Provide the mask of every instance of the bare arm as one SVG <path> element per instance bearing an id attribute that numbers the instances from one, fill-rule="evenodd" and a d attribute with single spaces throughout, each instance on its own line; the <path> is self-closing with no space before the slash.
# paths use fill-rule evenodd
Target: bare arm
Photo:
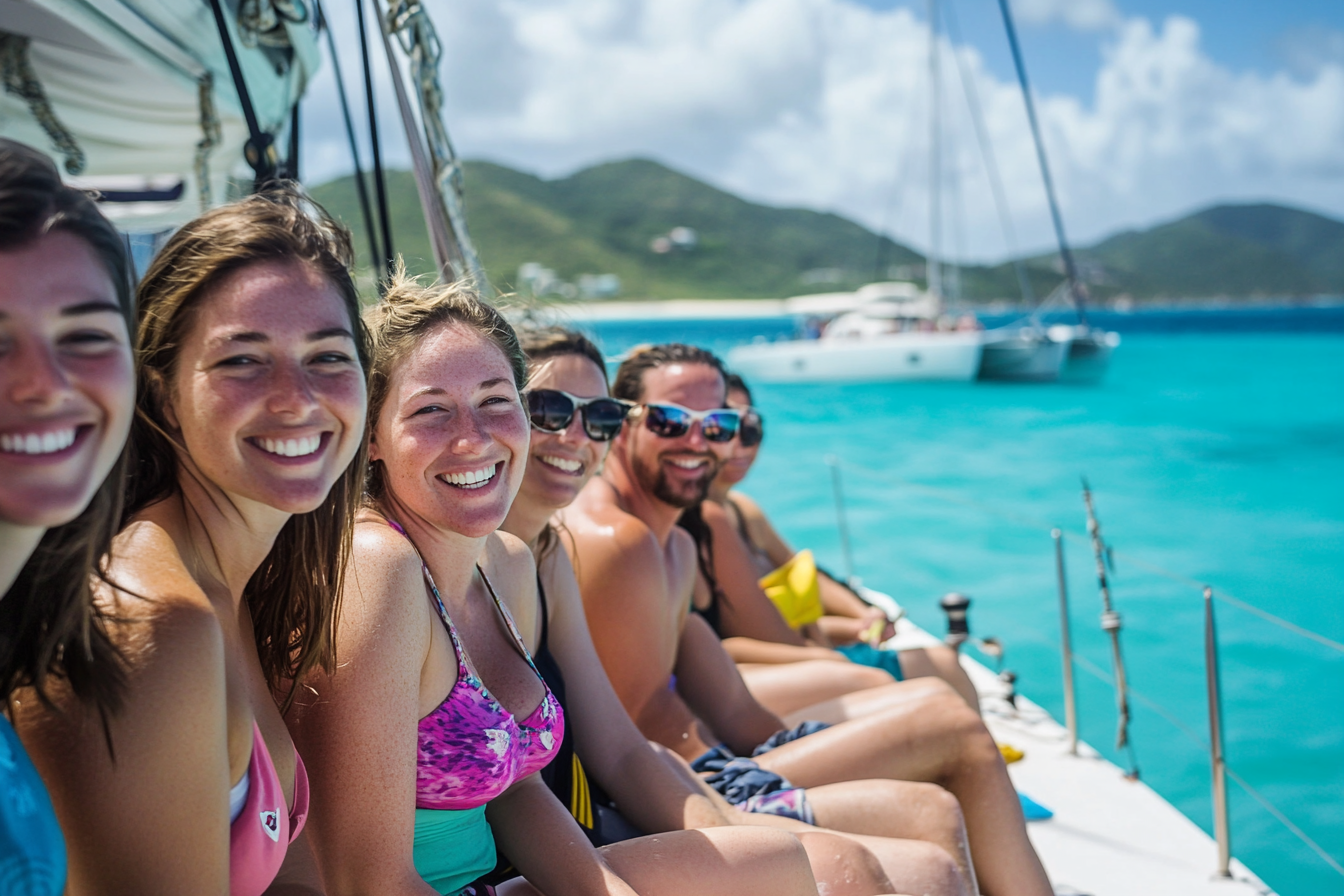
<path id="1" fill-rule="evenodd" d="M 71 697 L 57 700 L 61 713 L 47 711 L 27 693 L 14 714 L 25 744 L 48 787 L 68 846 L 68 894 L 170 893 L 227 894 L 229 890 L 228 754 L 223 641 L 219 626 L 203 596 L 179 598 L 148 587 L 159 583 L 126 577 L 119 580 L 155 598 L 153 618 L 124 626 L 135 633 L 127 651 L 129 687 L 122 710 L 108 719 L 116 760 L 110 759 L 98 716 Z"/>
<path id="2" fill-rule="evenodd" d="M 748 548 L 725 511 L 717 505 L 707 501 L 702 506 L 702 517 L 712 532 L 714 573 L 724 597 L 721 603 L 721 633 L 726 637 L 739 636 L 801 647 L 806 643 L 801 635 L 787 624 L 774 605 L 759 587 L 756 569 L 752 562 Z"/>
<path id="3" fill-rule="evenodd" d="M 710 827 L 731 823 L 706 794 L 707 788 L 691 786 L 667 767 L 627 715 L 597 657 L 589 631 L 572 565 L 565 551 L 557 549 L 544 556 L 540 564 L 550 613 L 549 646 L 565 677 L 568 698 L 567 721 L 575 733 L 577 748 L 586 768 L 621 807 L 624 815 L 643 831 L 651 833 L 688 828 Z"/>
<path id="4" fill-rule="evenodd" d="M 722 642 L 724 649 L 734 661 L 740 663 L 783 664 L 811 660 L 821 660 L 849 662 L 847 658 L 838 652 L 827 648 L 814 646 L 799 646 L 739 637 L 729 637 Z"/>
<path id="5" fill-rule="evenodd" d="M 747 688 L 731 658 L 725 653 L 717 636 L 702 618 L 692 615 L 685 619 L 676 670 L 678 691 L 690 707 L 731 750 L 748 757 L 754 747 L 785 727 L 781 720 L 758 703 Z M 694 758 L 679 750 L 682 756 Z"/>
<path id="6" fill-rule="evenodd" d="M 526 880 L 548 896 L 635 896 L 635 892 L 612 871 L 570 815 L 535 774 L 514 783 L 508 790 L 487 805 L 486 814 L 499 849 L 510 858 Z"/>
<path id="7" fill-rule="evenodd" d="M 389 528 L 363 524 L 356 529 L 355 546 L 343 596 L 337 648 L 340 666 L 332 676 L 318 674 L 306 683 L 312 689 L 290 715 L 291 732 L 308 765 L 313 797 L 308 826 L 324 879 L 331 893 L 388 893 L 431 896 L 435 891 L 418 876 L 413 859 L 416 764 L 421 677 L 431 646 L 432 620 L 418 560 L 407 543 Z"/>

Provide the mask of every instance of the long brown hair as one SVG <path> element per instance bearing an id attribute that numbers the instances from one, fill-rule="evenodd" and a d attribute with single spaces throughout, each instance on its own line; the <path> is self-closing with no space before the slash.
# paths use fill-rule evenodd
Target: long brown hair
<path id="1" fill-rule="evenodd" d="M 473 329 L 495 344 L 508 360 L 517 389 L 521 392 L 528 382 L 526 361 L 515 331 L 499 311 L 482 299 L 469 281 L 424 286 L 407 274 L 400 262 L 381 301 L 366 311 L 364 317 L 370 334 L 373 360 L 370 367 L 368 417 L 370 429 L 375 426 L 387 397 L 393 371 L 412 349 L 432 330 L 443 324 L 458 323 Z M 378 502 L 384 497 L 385 487 L 382 462 L 376 461 L 368 465 L 366 491 L 369 501 Z"/>
<path id="2" fill-rule="evenodd" d="M 162 409 L 173 379 L 180 346 L 193 321 L 194 311 L 224 277 L 244 267 L 264 261 L 290 261 L 310 267 L 336 287 L 348 312 L 361 367 L 370 370 L 369 336 L 360 319 L 358 295 L 349 270 L 353 259 L 349 233 L 318 205 L 288 186 L 283 186 L 213 210 L 188 223 L 169 240 L 139 285 L 139 391 L 132 439 L 138 457 L 126 503 L 126 518 L 177 492 L 178 444 Z M 361 448 L 318 509 L 289 518 L 270 551 L 243 590 L 252 621 L 262 670 L 274 691 L 289 682 L 284 708 L 293 697 L 293 684 L 318 665 L 329 672 L 334 668 L 335 625 L 346 563 L 351 547 L 354 517 L 360 502 L 367 456 L 366 439 L 361 438 Z"/>
<path id="3" fill-rule="evenodd" d="M 17 688 L 33 686 L 42 702 L 48 702 L 45 686 L 50 675 L 65 680 L 77 697 L 95 707 L 104 718 L 119 707 L 125 679 L 118 652 L 106 632 L 105 619 L 92 599 L 91 578 L 102 575 L 101 563 L 118 528 L 129 457 L 125 448 L 85 510 L 69 523 L 49 528 L 0 602 L 0 696 L 6 699 Z M 130 268 L 122 239 L 87 194 L 64 185 L 55 166 L 40 152 L 20 143 L 0 138 L 0 251 L 14 251 L 50 232 L 67 232 L 87 242 L 110 275 L 129 335 L 134 331 Z"/>

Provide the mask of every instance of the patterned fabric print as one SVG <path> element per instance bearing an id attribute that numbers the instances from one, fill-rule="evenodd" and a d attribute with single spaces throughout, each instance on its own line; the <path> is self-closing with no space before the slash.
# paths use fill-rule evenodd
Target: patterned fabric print
<path id="1" fill-rule="evenodd" d="M 803 788 L 753 795 L 738 807 L 742 810 L 753 813 L 778 815 L 815 825 L 815 815 Z"/>
<path id="2" fill-rule="evenodd" d="M 450 636 L 458 664 L 458 681 L 442 703 L 418 723 L 417 808 L 447 810 L 473 809 L 497 797 L 518 780 L 540 770 L 552 760 L 564 733 L 563 711 L 540 675 L 510 616 L 482 571 L 477 570 L 524 657 L 543 684 L 544 696 L 537 708 L 521 723 L 495 699 L 467 664 L 464 650 L 427 566 L 422 562 L 422 571 L 438 612 Z M 405 535 L 399 524 L 389 521 L 393 528 Z"/>

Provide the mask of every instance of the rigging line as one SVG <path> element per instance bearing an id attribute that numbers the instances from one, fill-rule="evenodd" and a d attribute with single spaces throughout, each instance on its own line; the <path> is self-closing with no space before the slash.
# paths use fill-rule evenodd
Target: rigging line
<path id="1" fill-rule="evenodd" d="M 353 124 L 353 120 L 332 29 L 327 21 L 319 0 L 315 0 L 319 24 L 325 32 L 328 49 L 330 54 L 347 137 L 353 159 L 355 183 L 370 250 L 370 267 L 376 270 L 383 255 L 380 251 L 363 169 Z"/>
<path id="2" fill-rule="evenodd" d="M 1201 750 L 1209 750 L 1207 739 L 1201 739 L 1200 735 L 1159 703 L 1131 687 L 1128 692 L 1133 697 L 1183 733 Z M 1114 686 L 1114 679 L 1107 673 L 1082 654 L 1074 652 L 1073 656 L 1075 661 L 1092 675 L 1109 686 Z"/>
<path id="3" fill-rule="evenodd" d="M 1035 308 L 1037 301 L 1019 253 L 1015 229 L 1008 207 L 996 156 L 989 140 L 982 107 L 975 82 L 968 69 L 963 54 L 954 51 L 959 79 L 963 87 L 977 140 L 986 169 L 1005 242 L 1013 264 L 1023 300 Z M 954 44 L 962 43 L 954 0 L 946 0 L 946 19 L 949 35 Z"/>
<path id="4" fill-rule="evenodd" d="M 1225 765 L 1226 773 L 1246 792 L 1312 850 L 1337 873 L 1344 875 L 1344 867 L 1300 828 L 1270 801 L 1256 790 L 1230 767 Z"/>
<path id="5" fill-rule="evenodd" d="M 1046 189 L 1052 220 L 1073 299 L 1081 323 L 1086 326 L 1085 299 L 1074 258 L 1066 237 L 1044 146 L 1041 135 L 1031 91 L 1008 0 L 998 0 L 1020 85 L 1044 185 Z"/>
<path id="6" fill-rule="evenodd" d="M 249 133 L 249 138 L 244 154 L 247 161 L 254 171 L 254 193 L 275 173 L 278 162 L 272 136 L 261 130 L 244 76 L 237 56 L 232 37 L 220 0 L 209 0 L 234 86 Z"/>
<path id="7" fill-rule="evenodd" d="M 385 275 L 379 281 L 390 280 L 395 264 L 395 255 L 393 246 L 386 188 L 381 153 L 381 144 L 377 122 L 375 101 L 369 52 L 364 0 L 354 0 L 355 10 L 358 23 L 366 102 L 371 142 L 373 170 L 381 233 L 381 247 L 383 251 L 381 263 Z"/>

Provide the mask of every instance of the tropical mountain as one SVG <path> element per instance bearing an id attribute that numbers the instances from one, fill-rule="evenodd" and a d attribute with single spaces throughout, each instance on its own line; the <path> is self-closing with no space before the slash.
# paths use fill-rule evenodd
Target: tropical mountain
<path id="1" fill-rule="evenodd" d="M 463 165 L 469 229 L 491 282 L 502 290 L 574 290 L 573 284 L 603 283 L 592 275 L 615 274 L 624 298 L 723 297 L 774 297 L 853 288 L 877 278 L 923 279 L 923 258 L 916 252 L 835 214 L 752 203 L 652 161 L 636 159 L 600 165 L 551 181 L 482 160 Z M 1078 251 L 1080 264 L 1095 296 L 1127 294 L 1136 298 L 1281 297 L 1344 293 L 1344 223 L 1304 211 L 1272 205 L 1224 205 L 1143 231 L 1127 231 Z M 387 180 L 394 249 L 405 256 L 412 271 L 433 271 L 432 255 L 410 172 L 390 171 Z M 362 266 L 368 267 L 368 248 L 352 176 L 315 187 L 312 194 L 353 229 Z M 1012 264 L 962 269 L 962 293 L 971 300 L 1018 299 L 1018 287 Z M 1061 280 L 1054 255 L 1024 260 L 1034 291 L 1043 296 Z"/>

